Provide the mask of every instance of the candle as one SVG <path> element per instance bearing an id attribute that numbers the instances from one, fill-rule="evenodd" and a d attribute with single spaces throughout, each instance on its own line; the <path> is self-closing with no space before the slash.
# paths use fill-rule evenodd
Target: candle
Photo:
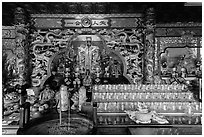
<path id="1" fill-rule="evenodd" d="M 61 109 L 62 111 L 61 102 L 61 94 L 60 97 L 60 101 L 59 99 L 60 107 L 59 115 L 60 119 L 60 127 L 62 124 L 62 118 Z"/>

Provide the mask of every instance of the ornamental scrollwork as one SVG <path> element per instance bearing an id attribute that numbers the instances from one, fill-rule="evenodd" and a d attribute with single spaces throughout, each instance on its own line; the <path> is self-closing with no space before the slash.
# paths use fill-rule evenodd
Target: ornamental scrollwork
<path id="1" fill-rule="evenodd" d="M 145 77 L 146 83 L 150 83 L 153 84 L 154 82 L 154 73 L 155 61 L 154 57 L 155 51 L 155 26 L 156 28 L 155 21 L 155 12 L 154 8 L 149 8 L 148 10 L 147 8 L 145 19 L 145 50 L 145 73 L 146 73 Z"/>
<path id="2" fill-rule="evenodd" d="M 28 83 L 28 74 L 26 73 L 28 69 L 28 53 L 27 49 L 29 44 L 28 39 L 29 27 L 29 23 L 27 23 L 27 17 L 25 13 L 24 9 L 20 8 L 22 7 L 18 7 L 15 9 L 14 18 L 15 26 L 14 24 L 16 35 L 15 39 L 16 47 L 14 53 L 16 57 L 16 60 L 13 61 L 16 63 L 17 71 L 17 77 L 16 77 L 12 80 L 11 85 L 19 85 L 21 86 L 27 83 Z"/>
<path id="3" fill-rule="evenodd" d="M 32 78 L 32 82 L 33 86 L 38 86 L 40 85 L 42 80 L 48 75 L 48 63 L 51 57 L 56 53 L 63 49 L 67 48 L 67 46 L 71 38 L 75 33 L 75 31 L 70 29 L 64 30 L 57 29 L 51 30 L 52 29 L 44 31 L 40 30 L 36 31 L 32 34 L 31 34 L 33 42 L 31 43 L 32 47 L 31 48 L 31 52 L 33 57 L 32 59 L 32 63 L 33 71 L 31 76 Z"/>

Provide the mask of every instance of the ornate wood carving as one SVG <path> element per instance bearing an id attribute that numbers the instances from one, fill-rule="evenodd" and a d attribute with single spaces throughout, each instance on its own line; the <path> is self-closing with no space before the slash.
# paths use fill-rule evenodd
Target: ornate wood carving
<path id="1" fill-rule="evenodd" d="M 3 40 L 5 38 L 11 38 L 9 39 L 15 38 L 15 28 L 13 27 L 9 27 L 3 26 L 2 29 L 2 36 Z"/>
<path id="2" fill-rule="evenodd" d="M 90 27 L 103 28 L 111 27 L 112 28 L 132 28 L 143 27 L 143 23 L 142 16 L 139 14 L 93 14 L 70 14 L 66 15 L 62 14 L 52 14 L 38 15 L 34 14 L 36 15 L 32 15 L 34 26 L 41 29 L 46 28 L 44 29 L 51 28 L 86 28 Z"/>
<path id="3" fill-rule="evenodd" d="M 54 29 L 56 30 L 42 31 L 38 31 L 33 33 L 32 36 L 33 41 L 32 44 L 32 52 L 31 52 L 33 57 L 32 60 L 33 71 L 32 74 L 32 85 L 35 86 L 40 86 L 41 82 L 48 76 L 48 63 L 51 57 L 58 52 L 63 49 L 67 48 L 68 43 L 71 39 L 71 38 L 76 32 L 73 30 L 68 29 L 62 31 L 58 29 Z"/>
<path id="4" fill-rule="evenodd" d="M 105 3 L 96 3 L 95 6 L 95 12 L 100 14 L 101 13 L 105 13 L 107 8 L 107 4 Z"/>
<path id="5" fill-rule="evenodd" d="M 88 16 L 90 18 L 110 18 L 114 17 L 116 18 L 129 17 L 138 18 L 142 18 L 143 16 L 143 14 L 142 13 L 126 14 L 118 14 L 112 13 L 114 14 L 31 14 L 31 17 L 34 18 L 57 18 L 55 17 L 60 18 L 82 18 L 86 16 Z"/>
<path id="6" fill-rule="evenodd" d="M 11 49 L 11 50 L 15 49 L 16 46 L 15 39 L 2 39 L 2 45 L 3 45 L 2 49 L 4 50 Z"/>
<path id="7" fill-rule="evenodd" d="M 10 74 L 15 74 L 16 70 L 16 65 L 15 63 L 16 57 L 14 53 L 14 50 L 16 46 L 15 41 L 15 27 L 13 26 L 2 26 L 2 83 L 5 88 L 8 84 L 10 80 L 10 79 L 15 78 Z"/>
<path id="8" fill-rule="evenodd" d="M 170 23 L 160 24 L 156 24 L 157 29 L 158 28 L 162 28 L 175 27 L 182 27 L 180 28 L 185 27 L 190 27 L 188 28 L 195 27 L 202 27 L 202 23 L 195 22 L 183 23 L 180 22 L 176 23 Z"/>
<path id="9" fill-rule="evenodd" d="M 142 19 L 140 18 L 113 18 L 111 19 L 110 20 L 110 26 L 113 28 L 130 28 L 135 27 L 135 28 L 143 26 L 142 25 Z"/>
<path id="10" fill-rule="evenodd" d="M 19 7 L 17 9 L 16 7 L 14 19 L 15 22 L 16 36 L 15 40 L 16 44 L 15 54 L 17 58 L 16 57 L 17 71 L 18 76 L 17 77 L 14 81 L 15 84 L 23 85 L 28 82 L 27 77 L 27 59 L 28 57 L 27 52 L 26 48 L 27 49 L 29 45 L 28 44 L 28 37 L 27 37 L 29 32 L 28 27 L 28 26 L 24 9 L 23 9 Z"/>
<path id="11" fill-rule="evenodd" d="M 202 31 L 201 27 L 195 28 L 185 28 L 181 27 L 183 28 L 156 28 L 156 33 L 155 33 L 157 37 L 162 36 L 169 36 L 167 37 L 171 36 L 173 37 L 178 36 L 187 35 L 202 36 Z"/>
<path id="12" fill-rule="evenodd" d="M 155 66 L 154 62 L 155 46 L 155 39 L 154 41 L 155 35 L 155 17 L 154 8 L 149 8 L 148 10 L 147 8 L 146 15 L 146 19 L 145 23 L 146 27 L 145 34 L 145 73 L 144 71 L 145 75 L 145 79 L 146 83 L 150 83 L 153 84 L 154 80 L 154 66 Z"/>
<path id="13" fill-rule="evenodd" d="M 36 28 L 62 28 L 62 24 L 61 19 L 56 18 L 58 19 L 53 19 L 45 18 L 47 19 L 43 18 L 38 18 L 33 20 L 35 24 L 34 24 Z"/>
<path id="14" fill-rule="evenodd" d="M 70 4 L 66 4 L 68 8 L 67 8 L 69 13 L 73 14 L 78 12 L 78 7 L 79 7 L 77 3 L 74 3 Z"/>
<path id="15" fill-rule="evenodd" d="M 89 13 L 93 12 L 93 4 L 91 3 L 82 3 L 80 4 L 81 6 L 81 13 Z"/>

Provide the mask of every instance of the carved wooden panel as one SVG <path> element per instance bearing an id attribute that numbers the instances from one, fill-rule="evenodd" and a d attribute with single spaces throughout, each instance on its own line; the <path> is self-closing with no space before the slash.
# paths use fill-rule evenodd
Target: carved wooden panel
<path id="1" fill-rule="evenodd" d="M 15 38 L 16 32 L 15 31 L 15 27 L 11 26 L 2 26 L 2 36 L 3 40 L 5 38 Z"/>
<path id="2" fill-rule="evenodd" d="M 47 18 L 46 19 L 44 18 L 36 18 L 38 19 L 34 19 L 36 29 L 37 28 L 61 28 L 62 26 L 61 27 L 62 24 L 61 19 L 53 19 L 49 18 L 51 19 Z"/>
<path id="3" fill-rule="evenodd" d="M 15 49 L 16 46 L 15 39 L 2 39 L 2 46 L 3 44 L 2 48 L 3 50 L 10 49 L 12 50 Z"/>
<path id="4" fill-rule="evenodd" d="M 146 10 L 145 23 L 145 55 L 145 67 L 144 71 L 145 75 L 145 82 L 153 84 L 155 81 L 154 82 L 155 74 L 154 70 L 155 66 L 155 60 L 154 56 L 155 52 L 155 9 L 153 8 L 149 8 Z"/>
<path id="5" fill-rule="evenodd" d="M 32 63 L 33 71 L 31 76 L 32 78 L 32 85 L 34 86 L 38 86 L 40 85 L 42 80 L 46 78 L 48 74 L 48 63 L 50 59 L 54 54 L 63 49 L 67 48 L 68 43 L 73 35 L 75 34 L 75 31 L 70 29 L 64 30 L 54 29 L 56 30 L 50 30 L 42 31 L 40 30 L 32 34 L 32 39 L 33 39 L 31 51 L 32 59 Z"/>
<path id="6" fill-rule="evenodd" d="M 117 28 L 132 28 L 143 27 L 143 23 L 142 14 L 35 14 L 30 16 L 32 16 L 32 21 L 35 27 L 38 28 L 61 28 L 68 27 L 66 28 L 72 27 L 70 28 L 77 27 L 86 27 L 84 28 L 91 27 L 95 27 L 99 28 L 103 27 L 104 28 L 108 27 Z"/>
<path id="7" fill-rule="evenodd" d="M 118 28 L 122 28 L 137 27 L 141 27 L 142 26 L 141 19 L 142 18 L 112 18 L 110 21 L 111 26 L 110 24 L 110 26 L 114 28 L 114 27 Z"/>
<path id="8" fill-rule="evenodd" d="M 16 38 L 16 31 L 14 26 L 2 26 L 2 81 L 5 87 L 7 85 L 13 86 L 12 78 L 13 79 L 15 79 L 17 76 L 17 70 L 18 72 L 17 63 L 17 56 L 15 55 L 16 43 L 15 36 Z"/>
<path id="9" fill-rule="evenodd" d="M 158 28 L 154 31 L 156 31 L 156 36 L 180 36 L 188 34 L 197 36 L 201 36 L 202 34 L 202 29 L 200 28 Z"/>

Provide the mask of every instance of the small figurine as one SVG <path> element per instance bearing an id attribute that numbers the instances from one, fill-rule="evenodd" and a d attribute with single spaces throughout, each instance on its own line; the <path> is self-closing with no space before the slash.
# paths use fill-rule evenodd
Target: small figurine
<path id="1" fill-rule="evenodd" d="M 201 66 L 202 68 L 202 65 L 200 61 L 198 61 L 196 65 L 196 74 L 198 77 L 202 77 L 202 71 L 200 70 L 202 70 Z"/>
<path id="2" fill-rule="evenodd" d="M 110 75 L 108 71 L 109 71 L 109 66 L 107 67 L 105 67 L 105 72 L 104 77 L 109 78 Z"/>
<path id="3" fill-rule="evenodd" d="M 73 81 L 74 87 L 76 87 L 80 86 L 81 82 L 79 78 L 80 72 L 80 71 L 79 67 L 76 67 L 74 75 L 75 75 L 75 80 Z"/>
<path id="4" fill-rule="evenodd" d="M 79 96 L 78 92 L 75 92 L 72 97 L 71 99 L 74 103 L 71 107 L 72 110 L 77 110 L 79 105 Z"/>
<path id="5" fill-rule="evenodd" d="M 86 75 L 84 79 L 83 80 L 83 85 L 86 86 L 90 86 L 92 83 L 91 75 L 90 74 L 90 70 L 86 70 Z"/>
<path id="6" fill-rule="evenodd" d="M 177 77 L 177 75 L 176 68 L 174 68 L 172 69 L 173 73 L 172 71 L 172 77 Z"/>
<path id="7" fill-rule="evenodd" d="M 39 99 L 41 102 L 41 104 L 45 103 L 47 101 L 51 101 L 49 100 L 54 99 L 55 93 L 51 88 L 50 90 L 50 86 L 47 84 L 45 88 L 40 94 Z"/>
<path id="8" fill-rule="evenodd" d="M 186 76 L 186 69 L 185 68 L 181 68 L 181 77 L 185 78 Z"/>

